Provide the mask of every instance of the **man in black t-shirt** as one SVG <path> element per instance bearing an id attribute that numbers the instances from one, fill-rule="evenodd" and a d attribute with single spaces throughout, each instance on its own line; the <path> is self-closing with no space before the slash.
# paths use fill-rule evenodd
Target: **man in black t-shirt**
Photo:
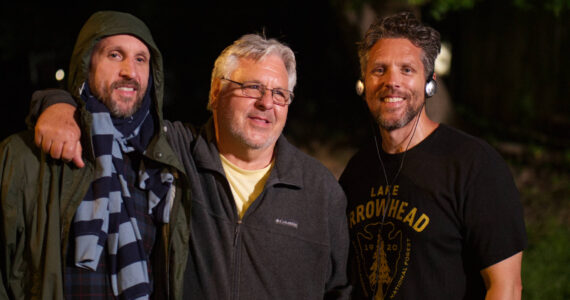
<path id="1" fill-rule="evenodd" d="M 493 148 L 481 140 L 429 119 L 425 112 L 425 101 L 435 93 L 434 61 L 440 49 L 440 34 L 433 29 L 423 25 L 410 13 L 401 13 L 378 20 L 371 25 L 359 47 L 362 81 L 356 91 L 364 96 L 371 114 L 378 126 L 371 140 L 350 161 L 339 180 L 348 197 L 347 213 L 351 242 L 349 273 L 353 286 L 353 299 L 484 299 L 520 299 L 522 285 L 520 276 L 522 252 L 527 243 L 521 203 L 511 175 L 504 161 Z"/>

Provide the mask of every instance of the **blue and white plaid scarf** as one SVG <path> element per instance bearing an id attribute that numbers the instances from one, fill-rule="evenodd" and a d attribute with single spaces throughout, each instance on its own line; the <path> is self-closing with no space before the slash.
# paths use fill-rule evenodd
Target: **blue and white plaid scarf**
<path id="1" fill-rule="evenodd" d="M 141 108 L 129 120 L 112 118 L 107 107 L 90 93 L 88 84 L 84 84 L 81 96 L 85 101 L 87 110 L 91 112 L 93 117 L 92 135 L 93 147 L 96 160 L 96 177 L 76 212 L 73 223 L 76 243 L 75 256 L 75 265 L 96 271 L 105 243 L 109 254 L 108 267 L 113 294 L 123 299 L 148 299 L 152 289 L 147 268 L 148 258 L 145 252 L 136 219 L 134 206 L 123 170 L 123 154 L 135 151 L 143 153 L 153 134 L 154 123 L 150 109 L 151 101 L 148 90 Z M 137 181 L 140 188 L 148 192 L 148 212 L 158 222 L 169 223 L 170 203 L 173 196 L 173 175 L 162 168 L 146 168 L 142 158 Z"/>

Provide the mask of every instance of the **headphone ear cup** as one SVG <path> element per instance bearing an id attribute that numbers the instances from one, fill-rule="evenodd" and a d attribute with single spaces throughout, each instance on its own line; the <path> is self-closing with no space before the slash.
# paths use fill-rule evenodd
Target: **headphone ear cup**
<path id="1" fill-rule="evenodd" d="M 431 79 L 426 83 L 425 90 L 425 94 L 427 98 L 434 96 L 437 90 L 437 84 L 435 80 Z M 364 92 L 364 84 L 361 80 L 357 80 L 355 87 L 356 94 L 359 96 L 362 96 Z"/>
<path id="2" fill-rule="evenodd" d="M 358 96 L 362 96 L 364 92 L 364 84 L 362 80 L 357 80 L 355 87 L 356 93 Z"/>
<path id="3" fill-rule="evenodd" d="M 437 91 L 437 84 L 435 80 L 431 79 L 426 83 L 425 90 L 425 94 L 426 98 L 430 98 L 430 97 L 434 96 Z"/>

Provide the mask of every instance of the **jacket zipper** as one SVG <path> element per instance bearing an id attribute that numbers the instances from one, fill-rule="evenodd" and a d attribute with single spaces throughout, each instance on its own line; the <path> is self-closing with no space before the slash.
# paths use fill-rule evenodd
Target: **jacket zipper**
<path id="1" fill-rule="evenodd" d="M 230 299 L 239 299 L 239 281 L 240 267 L 239 269 L 240 263 L 240 254 L 238 242 L 240 237 L 240 232 L 242 221 L 243 220 L 239 219 L 235 227 L 234 232 L 234 240 L 233 247 L 234 249 L 233 254 L 234 258 L 233 263 L 234 263 L 233 282 L 232 293 Z"/>
<path id="2" fill-rule="evenodd" d="M 240 231 L 240 225 L 242 224 L 242 220 L 241 219 L 237 221 L 237 224 L 234 231 L 234 245 L 233 243 L 234 248 L 238 247 L 237 246 L 238 239 Z M 237 249 L 233 249 L 236 250 L 238 250 Z"/>

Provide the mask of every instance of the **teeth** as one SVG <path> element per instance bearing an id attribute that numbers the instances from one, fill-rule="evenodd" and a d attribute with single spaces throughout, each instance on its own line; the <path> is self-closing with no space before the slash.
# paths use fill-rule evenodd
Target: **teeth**
<path id="1" fill-rule="evenodd" d="M 383 99 L 385 100 L 384 101 L 389 103 L 400 102 L 398 101 L 403 101 L 403 98 L 399 97 L 387 97 Z"/>
<path id="2" fill-rule="evenodd" d="M 123 91 L 127 91 L 131 92 L 134 91 L 134 88 L 128 87 L 119 87 L 118 89 Z"/>

